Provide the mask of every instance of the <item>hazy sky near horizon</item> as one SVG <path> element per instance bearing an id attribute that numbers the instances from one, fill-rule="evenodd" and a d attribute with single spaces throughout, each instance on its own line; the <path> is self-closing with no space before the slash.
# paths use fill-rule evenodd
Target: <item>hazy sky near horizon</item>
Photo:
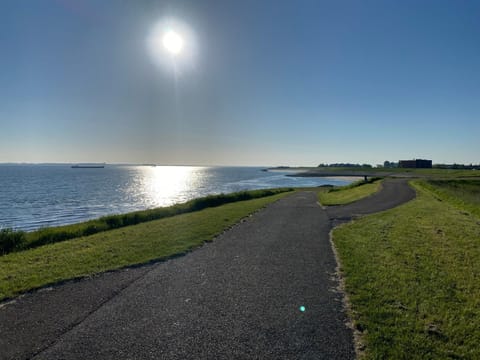
<path id="1" fill-rule="evenodd" d="M 356 162 L 376 164 L 399 159 L 428 158 L 435 162 L 480 163 L 480 1 L 456 0 L 365 0 L 304 0 L 288 1 L 266 0 L 193 0 L 189 1 L 51 0 L 27 1 L 3 0 L 0 13 L 0 162 L 119 162 L 215 165 L 315 165 L 326 162 Z M 184 38 L 184 50 L 174 58 L 159 50 L 156 59 L 149 50 L 148 39 L 156 24 L 169 22 Z"/>

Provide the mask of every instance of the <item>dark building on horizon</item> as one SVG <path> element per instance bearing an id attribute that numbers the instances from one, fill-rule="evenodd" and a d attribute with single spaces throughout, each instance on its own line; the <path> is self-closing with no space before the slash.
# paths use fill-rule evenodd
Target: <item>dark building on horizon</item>
<path id="1" fill-rule="evenodd" d="M 401 168 L 432 168 L 432 160 L 418 159 L 414 159 L 416 160 L 399 160 L 398 167 Z"/>

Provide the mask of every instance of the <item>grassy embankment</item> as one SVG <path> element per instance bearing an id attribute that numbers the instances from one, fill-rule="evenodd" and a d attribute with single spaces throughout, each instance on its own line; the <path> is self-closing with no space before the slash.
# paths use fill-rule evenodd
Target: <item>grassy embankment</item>
<path id="1" fill-rule="evenodd" d="M 369 359 L 480 359 L 480 264 L 480 180 L 453 180 L 449 181 L 417 181 L 413 183 L 417 193 L 416 199 L 395 209 L 368 216 L 333 230 L 333 239 L 339 255 L 347 293 L 351 304 L 352 317 L 356 328 L 362 333 L 361 338 L 366 347 L 363 355 Z"/>
<path id="2" fill-rule="evenodd" d="M 346 186 L 340 187 L 334 187 L 326 191 L 319 191 L 318 194 L 319 202 L 323 205 L 327 206 L 334 205 L 342 205 L 350 203 L 371 195 L 378 191 L 381 186 L 381 180 L 376 178 L 372 179 L 367 181 L 368 182 L 360 181 Z"/>
<path id="3" fill-rule="evenodd" d="M 480 170 L 449 169 L 440 169 L 436 168 L 428 169 L 398 168 L 377 168 L 355 167 L 315 167 L 307 168 L 298 168 L 298 170 L 309 171 L 321 173 L 336 173 L 340 175 L 343 173 L 347 174 L 352 173 L 360 173 L 373 174 L 373 176 L 403 176 L 427 178 L 444 178 L 448 179 L 461 177 L 465 178 L 476 177 L 480 176 Z"/>
<path id="4" fill-rule="evenodd" d="M 174 255 L 186 252 L 211 240 L 217 235 L 253 212 L 288 194 L 284 192 L 251 200 L 240 201 L 178 215 L 102 232 L 96 234 L 45 245 L 0 256 L 0 300 L 12 297 L 26 291 L 68 279 L 86 276 L 131 265 L 169 258 Z"/>
<path id="5" fill-rule="evenodd" d="M 273 195 L 292 190 L 288 188 L 280 188 L 278 189 L 270 189 L 246 191 L 228 194 L 212 195 L 191 200 L 187 202 L 167 207 L 162 207 L 123 214 L 105 216 L 100 218 L 74 224 L 63 226 L 44 228 L 32 232 L 26 233 L 22 231 L 14 231 L 10 229 L 0 229 L 0 256 L 11 252 L 20 251 L 41 246 L 46 244 L 59 242 L 84 236 L 88 236 L 101 232 L 123 227 L 191 212 L 234 202 L 248 200 Z"/>

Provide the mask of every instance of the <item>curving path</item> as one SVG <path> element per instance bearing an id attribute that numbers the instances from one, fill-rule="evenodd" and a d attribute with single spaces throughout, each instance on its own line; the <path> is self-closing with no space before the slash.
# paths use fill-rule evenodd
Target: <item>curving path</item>
<path id="1" fill-rule="evenodd" d="M 354 359 L 352 331 L 345 325 L 347 319 L 342 307 L 342 296 L 334 290 L 338 286 L 334 276 L 335 262 L 329 240 L 329 232 L 333 223 L 362 214 L 383 210 L 411 199 L 416 195 L 403 180 L 387 180 L 381 192 L 357 203 L 325 210 L 318 206 L 315 192 L 300 192 L 274 203 L 206 245 L 183 257 L 147 266 L 114 272 L 28 294 L 0 308 L 0 359 L 307 359 Z"/>
<path id="2" fill-rule="evenodd" d="M 356 217 L 386 210 L 400 205 L 415 198 L 415 192 L 408 184 L 408 179 L 400 179 L 385 179 L 379 192 L 353 203 L 342 206 L 331 206 L 326 209 L 330 219 L 334 221 L 334 224 L 339 221 L 348 221 Z"/>

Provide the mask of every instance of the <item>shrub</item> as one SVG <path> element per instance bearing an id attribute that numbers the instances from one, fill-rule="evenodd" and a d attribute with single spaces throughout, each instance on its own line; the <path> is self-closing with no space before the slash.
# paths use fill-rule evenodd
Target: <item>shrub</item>
<path id="1" fill-rule="evenodd" d="M 10 252 L 18 250 L 23 249 L 26 243 L 26 239 L 25 232 L 21 231 L 16 231 L 8 228 L 0 229 L 0 252 L 2 255 Z"/>
<path id="2" fill-rule="evenodd" d="M 113 229 L 116 228 L 121 227 L 123 224 L 122 218 L 119 216 L 110 216 L 105 218 L 105 221 L 109 228 Z"/>
<path id="3" fill-rule="evenodd" d="M 35 240 L 28 244 L 28 247 L 34 247 L 41 246 L 46 244 L 58 242 L 66 240 L 72 237 L 72 233 L 64 230 L 58 230 L 54 228 L 43 228 L 37 231 L 37 235 Z"/>
<path id="4" fill-rule="evenodd" d="M 92 224 L 93 225 L 89 225 L 83 229 L 82 234 L 82 236 L 87 236 L 92 235 L 101 231 L 103 231 L 102 228 L 102 227 Z M 106 225 L 103 229 L 107 229 Z"/>

